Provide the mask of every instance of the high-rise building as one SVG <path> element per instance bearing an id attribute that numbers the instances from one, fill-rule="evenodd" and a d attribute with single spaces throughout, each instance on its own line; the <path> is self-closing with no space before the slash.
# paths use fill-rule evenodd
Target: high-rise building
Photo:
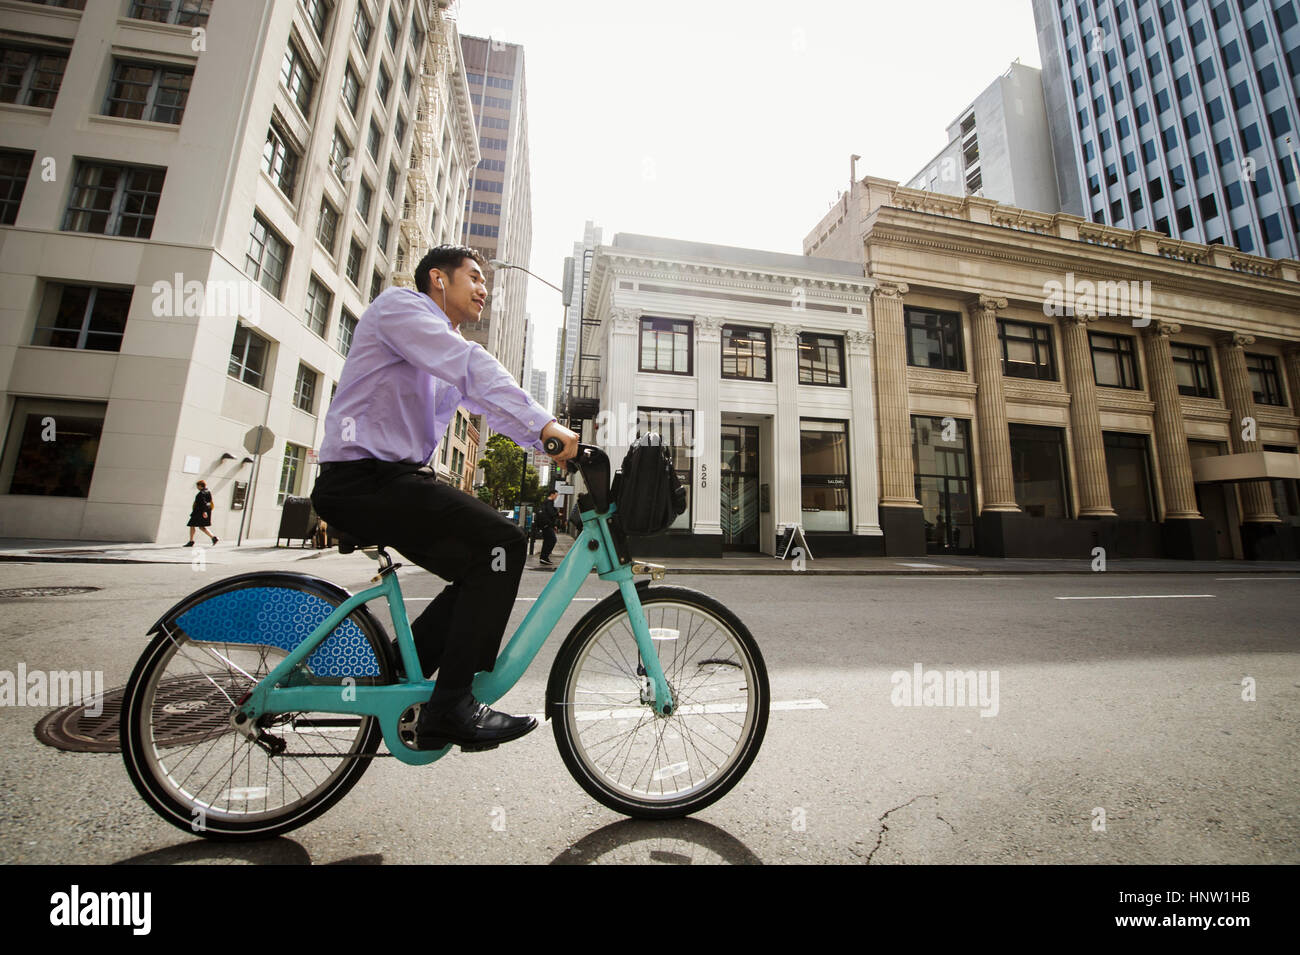
<path id="1" fill-rule="evenodd" d="M 557 337 L 557 350 L 555 370 L 555 402 L 552 407 L 557 410 L 566 407 L 566 398 L 571 393 L 594 397 L 599 373 L 594 356 L 589 356 L 586 373 L 579 369 L 576 373 L 580 381 L 574 383 L 575 365 L 581 353 L 582 333 L 581 326 L 583 309 L 590 280 L 593 257 L 602 240 L 600 227 L 589 221 L 585 224 L 583 241 L 574 243 L 572 256 L 566 258 L 564 281 L 566 288 L 571 289 L 571 302 L 565 310 L 564 323 Z"/>
<path id="2" fill-rule="evenodd" d="M 1296 0 L 1078 0 L 1032 0 L 1043 64 L 1043 80 L 1063 211 L 1125 229 L 1145 229 L 1200 243 L 1232 245 L 1243 251 L 1274 258 L 1300 257 L 1300 194 L 1296 180 L 1300 37 Z"/>
<path id="3" fill-rule="evenodd" d="M 8 79 L 0 92 L 1 276 L 6 291 L 0 335 L 3 454 L 0 458 L 0 536 L 182 542 L 197 479 L 205 480 L 214 500 L 212 531 L 223 539 L 245 536 L 274 537 L 284 499 L 309 493 L 329 403 L 364 307 L 423 245 L 458 235 L 469 172 L 479 159 L 456 31 L 442 16 L 445 0 L 242 0 L 145 0 L 84 4 L 70 0 L 60 5 L 8 4 L 1 41 Z M 245 439 L 260 426 L 271 435 L 256 472 Z M 446 211 L 440 223 L 404 215 L 407 204 Z"/>
<path id="4" fill-rule="evenodd" d="M 549 407 L 551 397 L 548 393 L 548 373 L 544 370 L 533 368 L 530 375 L 531 380 L 528 390 L 531 396 L 540 404 L 545 407 Z"/>
<path id="5" fill-rule="evenodd" d="M 485 259 L 496 259 L 527 268 L 530 259 L 532 232 L 524 52 L 523 47 L 491 38 L 464 36 L 460 39 L 470 85 L 470 97 L 482 155 L 470 178 L 470 192 L 465 201 L 462 241 L 482 253 Z M 523 364 L 527 275 L 518 269 L 489 270 L 489 304 L 478 322 L 465 325 L 465 336 L 485 346 L 526 388 L 527 370 Z"/>
<path id="6" fill-rule="evenodd" d="M 1060 211 L 1048 123 L 1039 70 L 1015 62 L 965 108 L 947 128 L 948 144 L 907 183 L 907 187 L 958 196 L 973 194 L 1018 207 L 1048 213 Z"/>

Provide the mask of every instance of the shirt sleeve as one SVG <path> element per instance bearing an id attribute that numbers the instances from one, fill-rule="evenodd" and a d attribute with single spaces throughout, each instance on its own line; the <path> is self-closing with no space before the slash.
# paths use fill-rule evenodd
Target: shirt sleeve
<path id="1" fill-rule="evenodd" d="M 449 321 L 426 295 L 407 289 L 391 289 L 382 294 L 390 299 L 377 309 L 375 329 L 380 339 L 392 350 L 415 366 L 455 388 L 461 396 L 461 403 L 472 413 L 484 415 L 492 429 L 505 434 L 522 447 L 544 450 L 539 433 L 554 417 L 520 388 L 508 371 L 478 343 L 468 341 L 453 329 Z"/>

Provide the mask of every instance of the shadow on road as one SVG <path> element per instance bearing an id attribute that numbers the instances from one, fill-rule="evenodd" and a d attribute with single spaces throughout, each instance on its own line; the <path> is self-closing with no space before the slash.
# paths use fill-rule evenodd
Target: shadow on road
<path id="1" fill-rule="evenodd" d="M 581 865 L 602 863 L 687 865 L 698 864 L 764 864 L 753 852 L 738 839 L 714 825 L 695 819 L 661 821 L 623 820 L 603 827 L 587 835 L 553 859 L 551 865 Z"/>

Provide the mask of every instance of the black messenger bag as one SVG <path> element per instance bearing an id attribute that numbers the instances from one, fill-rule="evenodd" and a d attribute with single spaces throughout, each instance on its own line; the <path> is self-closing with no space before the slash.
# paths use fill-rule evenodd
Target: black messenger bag
<path id="1" fill-rule="evenodd" d="M 619 520 L 626 532 L 638 535 L 654 534 L 667 528 L 686 508 L 686 489 L 681 485 L 672 464 L 672 448 L 663 445 L 659 434 L 651 432 L 643 435 L 628 451 L 612 483 L 611 494 L 616 504 Z"/>

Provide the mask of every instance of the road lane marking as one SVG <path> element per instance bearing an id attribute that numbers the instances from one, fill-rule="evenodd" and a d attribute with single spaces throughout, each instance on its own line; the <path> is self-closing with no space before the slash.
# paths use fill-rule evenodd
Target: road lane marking
<path id="1" fill-rule="evenodd" d="M 1250 581 L 1261 580 L 1274 581 L 1278 580 L 1300 582 L 1300 576 L 1280 577 L 1258 577 L 1252 576 L 1250 577 L 1224 578 L 1215 578 L 1215 580 L 1222 581 Z"/>
<path id="2" fill-rule="evenodd" d="M 577 715 L 576 719 L 580 721 L 599 719 L 631 719 L 638 718 L 648 710 L 646 706 L 635 706 L 584 712 Z M 698 715 L 704 713 L 725 713 L 744 712 L 746 708 L 743 704 L 725 704 L 724 703 L 687 705 L 679 708 L 674 715 L 681 714 Z M 769 704 L 769 711 L 776 711 L 828 709 L 828 706 L 817 698 L 799 700 L 779 701 Z M 545 715 L 541 713 L 529 714 L 541 721 L 545 721 Z"/>
<path id="3" fill-rule="evenodd" d="M 1205 594 L 1169 594 L 1167 595 L 1136 595 L 1114 596 L 1058 596 L 1053 599 L 1060 600 L 1107 600 L 1130 599 L 1170 599 L 1193 598 L 1212 598 L 1217 595 Z"/>

